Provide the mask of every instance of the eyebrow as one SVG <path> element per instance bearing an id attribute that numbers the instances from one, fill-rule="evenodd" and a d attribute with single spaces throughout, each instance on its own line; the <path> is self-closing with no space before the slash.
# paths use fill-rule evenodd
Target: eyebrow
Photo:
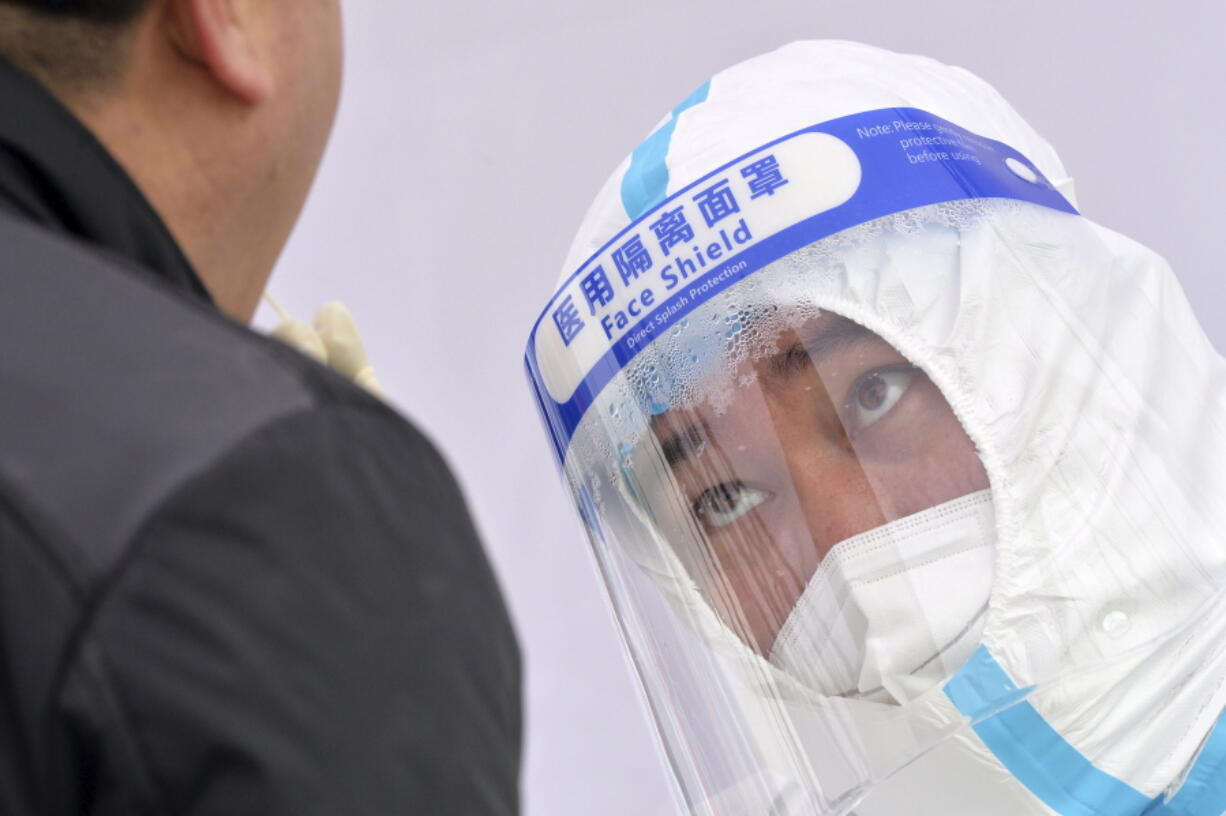
<path id="1" fill-rule="evenodd" d="M 768 376 L 774 379 L 787 379 L 803 370 L 807 366 L 827 355 L 876 336 L 866 328 L 846 318 L 836 317 L 830 324 L 815 332 L 810 336 L 796 340 L 779 353 L 768 358 Z M 659 445 L 665 460 L 671 469 L 695 455 L 708 440 L 709 431 L 704 420 L 687 424 L 663 438 Z"/>
<path id="2" fill-rule="evenodd" d="M 688 423 L 680 429 L 670 434 L 661 441 L 661 448 L 665 461 L 671 468 L 698 452 L 703 444 L 707 441 L 707 430 L 705 422 L 700 421 Z"/>
<path id="3" fill-rule="evenodd" d="M 876 336 L 858 323 L 840 317 L 812 335 L 795 340 L 780 352 L 769 358 L 766 373 L 770 379 L 786 380 L 832 353 Z"/>

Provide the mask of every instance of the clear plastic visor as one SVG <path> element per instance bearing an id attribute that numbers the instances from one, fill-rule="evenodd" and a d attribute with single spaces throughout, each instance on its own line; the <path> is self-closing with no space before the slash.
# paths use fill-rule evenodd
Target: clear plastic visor
<path id="1" fill-rule="evenodd" d="M 987 473 L 972 441 L 939 388 L 921 367 L 868 327 L 824 306 L 812 251 L 777 263 L 695 311 L 637 357 L 605 392 L 577 433 L 567 469 L 597 542 L 598 553 L 692 813 L 832 813 L 966 723 L 940 690 L 978 647 L 993 580 L 995 525 Z M 956 233 L 945 228 L 926 236 L 895 234 L 890 251 L 911 252 L 919 264 L 946 264 L 957 243 Z"/>

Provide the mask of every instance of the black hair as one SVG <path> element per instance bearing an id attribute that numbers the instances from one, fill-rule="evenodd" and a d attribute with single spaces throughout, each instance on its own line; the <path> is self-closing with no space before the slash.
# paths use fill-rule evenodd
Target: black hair
<path id="1" fill-rule="evenodd" d="M 18 6 L 55 16 L 70 17 L 95 23 L 116 24 L 127 22 L 134 18 L 149 5 L 150 0 L 0 0 L 0 5 Z"/>
<path id="2" fill-rule="evenodd" d="M 152 5 L 153 0 L 0 0 L 0 56 L 34 77 L 59 95 L 73 96 L 109 87 L 121 74 L 127 55 L 126 43 L 134 21 Z"/>

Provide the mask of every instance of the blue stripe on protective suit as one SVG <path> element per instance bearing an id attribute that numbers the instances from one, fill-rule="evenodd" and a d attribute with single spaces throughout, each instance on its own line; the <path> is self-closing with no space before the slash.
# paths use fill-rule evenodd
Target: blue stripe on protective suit
<path id="1" fill-rule="evenodd" d="M 679 115 L 686 110 L 706 100 L 710 85 L 709 79 L 674 108 L 668 121 L 653 133 L 633 151 L 631 164 L 622 180 L 621 195 L 623 206 L 632 221 L 665 199 L 669 178 L 666 158 Z"/>
<path id="2" fill-rule="evenodd" d="M 974 719 L 1004 705 L 1008 707 L 972 726 L 980 739 L 1014 777 L 1049 807 L 1063 816 L 1139 816 L 1151 805 L 1151 799 L 1125 783 L 1098 769 L 1053 729 L 1030 703 L 1011 701 L 1024 692 L 1017 687 L 985 647 L 981 646 L 967 663 L 946 685 L 945 692 L 963 714 Z"/>
<path id="3" fill-rule="evenodd" d="M 1222 816 L 1226 811 L 1226 716 L 1218 723 L 1180 790 L 1170 801 L 1151 798 L 1095 766 L 1046 722 L 1034 707 L 1023 699 L 1029 690 L 1019 689 L 987 649 L 981 645 L 969 661 L 946 685 L 944 691 L 961 713 L 971 719 L 987 717 L 973 726 L 980 739 L 1012 775 L 1046 805 L 1062 816 Z"/>

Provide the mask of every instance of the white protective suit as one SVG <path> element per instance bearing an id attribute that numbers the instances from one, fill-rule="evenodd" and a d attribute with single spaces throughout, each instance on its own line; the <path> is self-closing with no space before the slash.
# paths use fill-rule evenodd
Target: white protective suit
<path id="1" fill-rule="evenodd" d="M 685 100 L 615 172 L 583 221 L 557 289 L 529 340 L 527 367 L 689 813 L 701 814 L 1065 814 L 1217 816 L 1226 809 L 1226 623 L 1226 478 L 1225 367 L 1199 327 L 1171 271 L 1160 256 L 1075 212 L 1071 182 L 1054 151 L 987 85 L 964 70 L 851 43 L 802 41 L 726 70 Z M 844 423 L 828 460 L 799 455 L 810 444 L 799 426 L 813 405 Z M 891 438 L 888 456 L 868 435 Z M 797 404 L 824 387 L 830 398 Z M 852 381 L 849 400 L 833 384 Z"/>

